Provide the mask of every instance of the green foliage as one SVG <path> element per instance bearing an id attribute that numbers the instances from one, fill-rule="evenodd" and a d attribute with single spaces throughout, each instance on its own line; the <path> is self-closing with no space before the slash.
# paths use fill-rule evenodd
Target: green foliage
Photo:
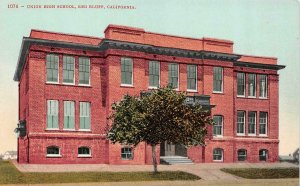
<path id="1" fill-rule="evenodd" d="M 169 86 L 155 90 L 150 95 L 141 97 L 126 95 L 119 103 L 114 103 L 112 107 L 113 112 L 109 118 L 112 120 L 112 125 L 107 136 L 113 143 L 119 142 L 120 143 L 127 143 L 135 145 L 141 142 L 145 142 L 152 145 L 156 145 L 165 141 L 181 144 L 188 146 L 197 145 L 204 145 L 204 139 L 207 132 L 207 124 L 212 124 L 209 111 L 203 110 L 199 104 L 195 105 L 189 105 L 185 104 L 186 96 L 184 93 L 178 93 Z"/>
<path id="2" fill-rule="evenodd" d="M 299 168 L 223 168 L 222 171 L 238 176 L 243 178 L 252 179 L 270 179 L 289 178 L 299 178 Z"/>
<path id="3" fill-rule="evenodd" d="M 164 171 L 157 174 L 154 174 L 150 172 L 73 172 L 51 173 L 24 173 L 20 172 L 16 169 L 12 163 L 8 162 L 0 162 L 0 185 L 5 184 L 31 184 L 54 183 L 68 183 L 91 182 L 104 182 L 141 181 L 167 180 L 196 180 L 200 179 L 198 176 L 188 173 L 180 171 Z"/>

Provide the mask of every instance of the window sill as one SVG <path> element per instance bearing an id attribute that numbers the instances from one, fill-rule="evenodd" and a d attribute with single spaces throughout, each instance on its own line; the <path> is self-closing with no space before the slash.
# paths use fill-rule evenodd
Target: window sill
<path id="1" fill-rule="evenodd" d="M 213 138 L 223 138 L 223 135 L 214 135 Z"/>
<path id="2" fill-rule="evenodd" d="M 213 160 L 213 162 L 215 162 L 220 163 L 224 161 L 222 160 Z"/>
<path id="3" fill-rule="evenodd" d="M 237 98 L 246 98 L 245 95 L 237 95 Z"/>
<path id="4" fill-rule="evenodd" d="M 60 129 L 58 128 L 47 128 L 44 130 L 49 131 L 55 131 Z"/>
<path id="5" fill-rule="evenodd" d="M 77 131 L 82 132 L 91 132 L 91 130 L 89 129 L 80 129 Z"/>
<path id="6" fill-rule="evenodd" d="M 158 87 L 153 87 L 149 86 L 148 89 L 158 89 Z"/>
<path id="7" fill-rule="evenodd" d="M 246 98 L 255 99 L 256 99 L 256 96 L 249 96 Z"/>
<path id="8" fill-rule="evenodd" d="M 213 94 L 223 94 L 224 95 L 223 91 L 221 92 L 217 91 L 213 91 Z"/>
<path id="9" fill-rule="evenodd" d="M 245 134 L 243 133 L 237 133 L 236 136 L 245 136 Z"/>
<path id="10" fill-rule="evenodd" d="M 81 158 L 92 158 L 92 156 L 90 155 L 79 155 L 76 157 Z"/>
<path id="11" fill-rule="evenodd" d="M 268 135 L 264 134 L 260 134 L 257 136 L 262 137 L 268 137 Z"/>
<path id="12" fill-rule="evenodd" d="M 253 137 L 257 136 L 255 135 L 257 134 L 248 134 L 248 136 Z"/>
<path id="13" fill-rule="evenodd" d="M 259 99 L 267 100 L 269 98 L 267 97 L 259 97 Z"/>
<path id="14" fill-rule="evenodd" d="M 134 88 L 134 86 L 129 84 L 121 84 L 120 87 L 133 88 Z"/>
<path id="15" fill-rule="evenodd" d="M 121 157 L 121 160 L 126 161 L 132 161 L 133 159 L 134 158 L 130 159 L 122 159 Z"/>
<path id="16" fill-rule="evenodd" d="M 61 83 L 64 85 L 75 86 L 75 83 L 63 83 L 65 82 Z"/>
<path id="17" fill-rule="evenodd" d="M 61 155 L 49 155 L 51 154 L 45 156 L 48 158 L 61 158 L 63 156 Z"/>
<path id="18" fill-rule="evenodd" d="M 91 85 L 89 84 L 78 84 L 78 86 L 83 87 L 91 87 Z"/>
<path id="19" fill-rule="evenodd" d="M 48 82 L 47 80 L 46 84 L 51 84 L 56 85 L 60 83 L 58 82 Z"/>
<path id="20" fill-rule="evenodd" d="M 196 93 L 199 91 L 195 90 L 187 89 L 187 92 L 191 92 Z"/>

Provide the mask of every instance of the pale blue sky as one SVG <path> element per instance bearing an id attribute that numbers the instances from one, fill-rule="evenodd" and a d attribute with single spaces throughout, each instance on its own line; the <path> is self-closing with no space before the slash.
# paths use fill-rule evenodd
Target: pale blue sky
<path id="1" fill-rule="evenodd" d="M 10 1 L 1 0 L 0 11 L 0 54 L 1 58 L 0 65 L 0 94 L 1 98 L 0 103 L 0 152 L 16 149 L 16 137 L 13 132 L 17 122 L 18 96 L 18 84 L 12 80 L 20 49 L 22 37 L 29 35 L 31 29 L 40 29 L 52 31 L 86 35 L 103 37 L 103 32 L 108 24 L 116 24 L 139 27 L 149 31 L 197 38 L 208 37 L 226 39 L 234 41 L 234 53 L 278 57 L 278 64 L 288 66 L 280 72 L 280 154 L 288 154 L 293 152 L 295 148 L 299 146 L 299 134 L 300 92 L 299 79 L 300 75 L 299 36 L 299 2 L 295 0 L 189 0 L 184 1 L 180 0 L 167 1 L 157 0 L 105 0 L 65 1 L 61 0 L 27 1 L 15 0 L 14 3 L 25 6 L 32 4 L 72 4 L 76 5 L 83 4 L 124 5 L 134 5 L 136 10 L 80 9 L 29 9 L 25 8 L 11 9 L 6 8 Z"/>

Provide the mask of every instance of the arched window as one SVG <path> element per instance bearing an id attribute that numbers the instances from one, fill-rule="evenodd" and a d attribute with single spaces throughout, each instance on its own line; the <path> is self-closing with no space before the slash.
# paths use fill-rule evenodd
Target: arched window
<path id="1" fill-rule="evenodd" d="M 51 146 L 47 147 L 47 157 L 60 157 L 61 156 L 60 153 L 60 148 L 56 146 Z"/>
<path id="2" fill-rule="evenodd" d="M 264 149 L 260 149 L 262 150 L 259 150 L 259 160 L 262 161 L 267 161 L 268 157 L 268 150 Z"/>
<path id="3" fill-rule="evenodd" d="M 216 161 L 223 161 L 223 149 L 219 148 L 217 148 L 213 150 L 213 160 Z"/>
<path id="4" fill-rule="evenodd" d="M 237 153 L 238 153 L 238 161 L 243 161 L 247 160 L 247 151 L 244 149 L 239 149 Z"/>
<path id="5" fill-rule="evenodd" d="M 81 146 L 83 147 L 79 147 L 78 150 L 78 156 L 81 157 L 90 157 L 91 155 L 91 151 L 89 147 L 87 147 Z"/>
<path id="6" fill-rule="evenodd" d="M 133 157 L 132 148 L 130 147 L 125 147 L 121 148 L 121 159 L 125 159 L 123 160 L 128 159 L 133 159 Z"/>

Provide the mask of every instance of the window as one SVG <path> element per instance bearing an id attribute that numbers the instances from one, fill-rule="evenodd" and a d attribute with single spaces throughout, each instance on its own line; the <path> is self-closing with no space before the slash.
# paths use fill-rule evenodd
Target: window
<path id="1" fill-rule="evenodd" d="M 217 148 L 218 149 L 214 149 L 213 152 L 213 160 L 216 161 L 223 161 L 223 149 Z"/>
<path id="2" fill-rule="evenodd" d="M 64 101 L 64 129 L 74 129 L 74 102 L 72 101 Z"/>
<path id="3" fill-rule="evenodd" d="M 132 82 L 133 74 L 132 75 L 133 68 L 132 59 L 130 58 L 121 58 L 121 85 L 133 85 L 133 80 Z"/>
<path id="4" fill-rule="evenodd" d="M 178 89 L 179 73 L 178 64 L 174 63 L 170 63 L 169 65 L 168 63 L 168 82 L 173 88 Z"/>
<path id="5" fill-rule="evenodd" d="M 237 95 L 240 96 L 245 96 L 245 73 L 237 73 Z"/>
<path id="6" fill-rule="evenodd" d="M 256 95 L 256 75 L 254 74 L 248 74 L 248 96 L 251 97 L 255 97 Z"/>
<path id="7" fill-rule="evenodd" d="M 89 85 L 90 83 L 90 59 L 85 57 L 79 57 L 79 84 L 84 85 Z"/>
<path id="8" fill-rule="evenodd" d="M 267 113 L 265 112 L 260 112 L 259 121 L 259 134 L 262 135 L 267 135 Z"/>
<path id="9" fill-rule="evenodd" d="M 238 161 L 243 161 L 247 160 L 247 151 L 244 149 L 239 149 L 238 152 Z"/>
<path id="10" fill-rule="evenodd" d="M 90 103 L 88 102 L 80 102 L 80 129 L 83 130 L 90 130 Z"/>
<path id="11" fill-rule="evenodd" d="M 214 67 L 213 70 L 213 92 L 223 92 L 223 68 L 221 67 Z"/>
<path id="12" fill-rule="evenodd" d="M 50 54 L 49 53 L 46 57 L 46 62 L 47 78 L 47 82 L 59 83 L 58 82 L 58 66 L 59 60 L 58 55 Z"/>
<path id="13" fill-rule="evenodd" d="M 251 112 L 253 111 L 249 112 L 248 113 L 248 134 L 251 135 L 255 135 L 256 133 L 256 112 Z"/>
<path id="14" fill-rule="evenodd" d="M 133 159 L 132 148 L 130 147 L 123 147 L 121 150 L 121 159 Z"/>
<path id="15" fill-rule="evenodd" d="M 213 116 L 213 122 L 214 120 L 213 129 L 213 135 L 216 136 L 222 136 L 223 134 L 223 117 L 221 116 Z"/>
<path id="16" fill-rule="evenodd" d="M 149 87 L 159 87 L 160 83 L 160 63 L 157 61 L 149 61 Z"/>
<path id="17" fill-rule="evenodd" d="M 90 157 L 91 156 L 91 152 L 90 148 L 86 147 L 79 147 L 78 150 L 78 157 Z"/>
<path id="18" fill-rule="evenodd" d="M 196 91 L 197 89 L 197 66 L 195 65 L 187 65 L 187 89 L 189 90 Z"/>
<path id="19" fill-rule="evenodd" d="M 259 97 L 264 98 L 268 97 L 267 96 L 267 76 L 265 75 L 259 75 L 259 84 L 260 92 Z"/>
<path id="20" fill-rule="evenodd" d="M 238 111 L 237 114 L 237 135 L 244 135 L 245 133 L 245 112 L 243 111 Z"/>
<path id="21" fill-rule="evenodd" d="M 61 156 L 60 153 L 60 149 L 58 147 L 54 146 L 50 146 L 48 147 L 47 148 L 47 157 L 60 157 Z"/>
<path id="22" fill-rule="evenodd" d="M 264 149 L 260 149 L 262 150 L 259 150 L 259 160 L 262 161 L 267 161 L 268 157 L 268 150 Z"/>
<path id="23" fill-rule="evenodd" d="M 58 129 L 58 101 L 56 100 L 47 100 L 47 129 Z"/>
<path id="24" fill-rule="evenodd" d="M 74 61 L 74 57 L 70 56 L 63 56 L 63 83 L 64 83 L 74 84 L 74 66 L 75 62 Z"/>

